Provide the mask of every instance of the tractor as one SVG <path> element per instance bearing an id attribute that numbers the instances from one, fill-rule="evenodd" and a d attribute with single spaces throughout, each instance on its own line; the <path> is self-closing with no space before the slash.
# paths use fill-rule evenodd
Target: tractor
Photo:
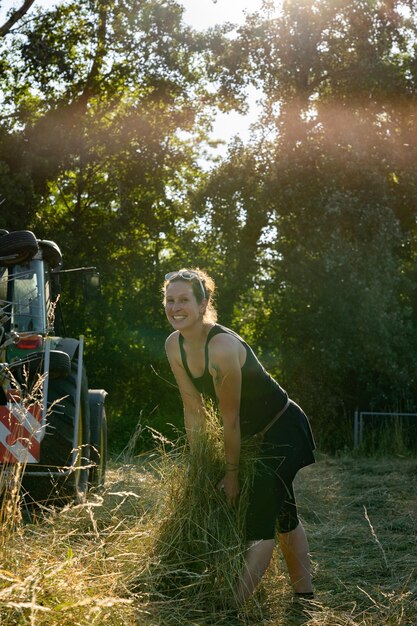
<path id="1" fill-rule="evenodd" d="M 0 230 L 0 478 L 7 481 L 7 472 L 18 463 L 22 470 L 21 495 L 30 503 L 61 503 L 69 500 L 82 501 L 90 488 L 100 488 L 104 483 L 106 467 L 107 429 L 105 406 L 106 391 L 102 389 L 89 389 L 84 361 L 84 337 L 65 338 L 61 299 L 61 276 L 69 272 L 81 272 L 87 285 L 98 288 L 99 276 L 95 268 L 64 269 L 61 251 L 54 241 L 38 239 L 30 230 L 12 231 Z"/>

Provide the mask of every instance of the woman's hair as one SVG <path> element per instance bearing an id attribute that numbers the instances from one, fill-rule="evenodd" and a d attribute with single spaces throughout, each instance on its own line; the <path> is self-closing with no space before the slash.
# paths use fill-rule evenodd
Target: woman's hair
<path id="1" fill-rule="evenodd" d="M 173 278 L 165 279 L 162 290 L 165 299 L 166 290 L 169 284 L 176 282 L 182 281 L 191 285 L 193 293 L 199 305 L 203 300 L 203 296 L 202 287 L 203 287 L 207 301 L 207 306 L 203 318 L 205 322 L 215 323 L 217 320 L 217 312 L 213 303 L 215 288 L 215 281 L 205 272 L 197 268 L 188 269 L 184 268 L 179 270 Z M 181 277 L 181 273 L 195 274 L 195 278 L 188 279 Z"/>

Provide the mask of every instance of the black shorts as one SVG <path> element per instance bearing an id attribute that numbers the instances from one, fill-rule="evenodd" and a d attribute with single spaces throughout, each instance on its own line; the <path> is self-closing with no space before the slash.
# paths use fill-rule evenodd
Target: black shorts
<path id="1" fill-rule="evenodd" d="M 248 541 L 274 539 L 276 530 L 281 533 L 285 533 L 295 529 L 299 522 L 293 487 L 293 481 L 299 469 L 314 462 L 314 457 L 313 453 L 314 445 L 309 424 L 304 412 L 296 404 L 292 403 L 285 413 L 265 436 L 258 458 L 255 463 L 255 473 L 250 495 L 246 521 L 246 537 Z"/>

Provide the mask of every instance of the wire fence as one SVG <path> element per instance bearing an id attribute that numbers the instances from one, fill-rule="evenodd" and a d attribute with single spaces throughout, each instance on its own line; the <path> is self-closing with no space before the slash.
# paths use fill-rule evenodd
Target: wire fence
<path id="1" fill-rule="evenodd" d="M 417 413 L 389 412 L 383 412 L 361 411 L 357 409 L 354 414 L 354 431 L 353 435 L 354 439 L 354 449 L 362 447 L 364 443 L 364 418 L 374 418 L 372 417 L 381 418 L 417 418 Z"/>

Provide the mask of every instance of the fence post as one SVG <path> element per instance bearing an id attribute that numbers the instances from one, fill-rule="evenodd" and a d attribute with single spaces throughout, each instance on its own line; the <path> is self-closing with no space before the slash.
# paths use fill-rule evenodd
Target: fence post
<path id="1" fill-rule="evenodd" d="M 358 409 L 355 409 L 354 416 L 354 448 L 355 450 L 358 446 Z"/>

